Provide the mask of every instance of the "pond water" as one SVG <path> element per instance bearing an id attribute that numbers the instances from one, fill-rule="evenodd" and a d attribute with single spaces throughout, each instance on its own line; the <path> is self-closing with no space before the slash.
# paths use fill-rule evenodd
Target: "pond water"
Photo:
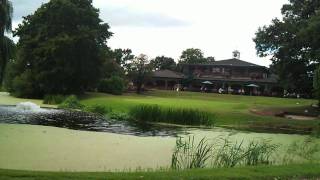
<path id="1" fill-rule="evenodd" d="M 102 132 L 109 132 L 113 133 L 130 135 L 141 136 L 177 136 L 178 133 L 183 133 L 181 128 L 161 125 L 153 125 L 144 123 L 121 121 L 112 120 L 105 117 L 90 113 L 79 111 L 73 111 L 57 109 L 41 108 L 36 105 L 32 103 L 21 103 L 16 106 L 0 106 L 0 123 L 13 124 L 26 124 L 37 125 L 50 126 L 71 129 L 76 130 L 80 130 Z"/>

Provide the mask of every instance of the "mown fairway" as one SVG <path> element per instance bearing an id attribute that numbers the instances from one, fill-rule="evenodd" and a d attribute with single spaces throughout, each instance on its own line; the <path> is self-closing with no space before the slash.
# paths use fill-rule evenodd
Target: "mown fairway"
<path id="1" fill-rule="evenodd" d="M 95 93 L 90 93 L 83 97 L 82 103 L 89 105 L 100 104 L 111 108 L 115 111 L 122 111 L 126 112 L 135 105 L 144 104 L 156 104 L 161 106 L 179 108 L 193 108 L 212 113 L 216 115 L 215 126 L 229 127 L 241 129 L 246 129 L 256 131 L 266 131 L 270 130 L 283 132 L 283 129 L 299 133 L 303 133 L 305 129 L 311 128 L 317 124 L 318 120 L 301 121 L 293 120 L 271 116 L 267 116 L 257 115 L 251 112 L 251 110 L 259 110 L 278 111 L 282 109 L 290 109 L 307 107 L 316 102 L 315 100 L 297 99 L 291 99 L 267 97 L 245 96 L 226 95 L 216 94 L 185 92 L 161 91 L 151 91 L 144 95 L 128 94 L 121 96 L 117 96 Z"/>

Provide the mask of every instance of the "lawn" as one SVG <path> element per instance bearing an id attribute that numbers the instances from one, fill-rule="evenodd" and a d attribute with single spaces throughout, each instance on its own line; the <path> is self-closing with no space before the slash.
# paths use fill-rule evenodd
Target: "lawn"
<path id="1" fill-rule="evenodd" d="M 79 131 L 50 127 L 22 125 L 12 125 L 0 124 L 0 179 L 124 179 L 191 179 L 210 179 L 214 178 L 219 179 L 229 178 L 244 179 L 269 179 L 282 178 L 286 179 L 320 177 L 319 164 L 306 164 L 282 166 L 241 167 L 226 169 L 201 169 L 182 171 L 171 171 L 167 169 L 170 165 L 172 151 L 175 144 L 175 138 L 171 137 L 162 138 L 158 137 L 139 137 L 106 133 Z M 129 94 L 119 96 L 97 93 L 89 93 L 81 97 L 81 102 L 87 105 L 100 104 L 118 111 L 128 112 L 130 108 L 140 104 L 157 104 L 161 106 L 177 108 L 195 108 L 215 114 L 217 126 L 245 129 L 253 131 L 268 130 L 262 128 L 285 127 L 295 130 L 310 128 L 320 121 L 316 120 L 308 121 L 297 121 L 270 116 L 263 116 L 254 114 L 249 110 L 254 109 L 262 110 L 267 109 L 295 109 L 309 106 L 316 101 L 301 99 L 290 99 L 227 95 L 196 93 L 188 92 L 152 91 L 143 95 Z M 287 145 L 296 141 L 303 140 L 308 136 L 279 134 L 257 133 L 247 133 L 243 132 L 208 129 L 209 130 L 192 130 L 191 133 L 198 139 L 205 137 L 211 138 L 222 135 L 229 136 L 237 141 L 259 138 L 267 138 L 278 144 Z M 0 104 L 9 104 L 13 105 L 20 102 L 29 101 L 42 105 L 42 100 L 31 100 L 14 98 L 2 93 L 0 97 Z M 145 170 L 152 168 L 152 172 L 122 172 L 130 170 L 135 171 L 139 167 Z M 117 169 L 122 171 L 118 173 L 103 173 L 107 171 L 113 171 Z M 163 166 L 166 171 L 156 170 Z M 26 171 L 7 170 L 5 169 L 17 169 Z M 91 173 L 86 171 L 96 172 Z"/>
<path id="2" fill-rule="evenodd" d="M 252 113 L 251 110 L 267 110 L 278 111 L 284 109 L 294 109 L 307 107 L 317 102 L 315 100 L 299 99 L 292 99 L 268 97 L 244 96 L 205 93 L 185 92 L 163 91 L 151 91 L 143 95 L 129 94 L 119 96 L 97 93 L 89 93 L 83 97 L 81 102 L 87 105 L 99 104 L 111 108 L 115 111 L 119 111 L 128 112 L 130 108 L 140 104 L 156 104 L 161 106 L 177 108 L 193 108 L 212 113 L 216 115 L 215 126 L 232 128 L 255 131 L 266 131 L 292 133 L 310 133 L 311 129 L 318 124 L 319 120 L 311 120 L 305 121 L 293 120 L 272 116 L 265 116 Z"/>
<path id="3" fill-rule="evenodd" d="M 130 173 L 128 172 L 110 173 L 106 172 L 102 173 L 89 173 L 83 172 L 79 173 L 69 172 L 44 172 L 28 171 L 6 170 L 0 170 L 0 179 L 6 180 L 17 179 L 23 179 L 30 180 L 37 179 L 41 180 L 54 179 L 60 180 L 61 179 L 75 179 L 79 180 L 100 179 L 273 179 L 316 179 L 320 177 L 320 173 L 319 164 L 302 164 L 298 165 L 276 166 L 267 166 L 247 167 L 233 168 L 225 169 L 227 168 L 215 169 L 200 169 L 180 171 L 169 171 L 147 172 L 134 172 Z"/>

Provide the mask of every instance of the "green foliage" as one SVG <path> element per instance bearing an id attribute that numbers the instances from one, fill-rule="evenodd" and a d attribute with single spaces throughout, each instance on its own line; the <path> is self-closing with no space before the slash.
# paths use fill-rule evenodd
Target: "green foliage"
<path id="1" fill-rule="evenodd" d="M 181 56 L 180 57 L 179 63 L 194 64 L 198 64 L 205 63 L 206 61 L 205 56 L 204 58 L 203 52 L 199 49 L 198 49 L 191 48 L 187 49 L 183 51 Z"/>
<path id="2" fill-rule="evenodd" d="M 82 109 L 84 109 L 84 111 L 90 112 L 101 115 L 105 115 L 111 112 L 112 110 L 112 109 L 107 107 L 103 105 L 95 104 L 97 105 L 86 106 Z"/>
<path id="3" fill-rule="evenodd" d="M 58 105 L 58 108 L 67 109 L 82 109 L 84 108 L 84 104 L 83 106 L 75 95 L 71 95 L 67 97 L 62 103 Z"/>
<path id="4" fill-rule="evenodd" d="M 28 86 L 32 97 L 42 97 L 46 94 L 76 94 L 84 92 L 85 90 L 95 88 L 98 81 L 100 79 L 103 61 L 106 56 L 106 41 L 112 34 L 109 30 L 108 24 L 103 23 L 99 16 L 99 10 L 93 7 L 91 0 L 52 0 L 44 4 L 31 15 L 26 16 L 13 35 L 19 36 L 19 39 L 15 74 L 16 78 L 28 72 L 32 77 L 32 81 L 23 77 L 26 81 L 20 81 L 20 86 Z M 18 90 L 13 88 L 13 94 Z"/>
<path id="5" fill-rule="evenodd" d="M 175 70 L 176 68 L 176 64 L 173 58 L 162 56 L 157 56 L 156 58 L 150 61 L 150 63 L 152 67 L 153 70 L 164 70 L 166 69 L 171 70 Z"/>
<path id="6" fill-rule="evenodd" d="M 201 139 L 199 143 L 197 144 L 195 143 L 194 138 L 189 136 L 187 140 L 183 140 L 183 138 L 177 138 L 176 142 L 176 146 L 173 153 L 171 163 L 171 168 L 176 170 L 183 169 L 205 168 L 207 164 L 207 162 L 211 157 L 212 155 L 213 145 L 208 144 L 208 142 L 206 138 Z"/>
<path id="7" fill-rule="evenodd" d="M 194 109 L 178 108 L 169 108 L 161 107 L 157 105 L 138 105 L 131 109 L 129 114 L 135 119 L 139 121 L 152 122 L 163 122 L 175 124 L 190 125 L 208 125 L 213 126 L 214 122 L 214 115 L 210 113 L 205 112 Z"/>
<path id="8" fill-rule="evenodd" d="M 265 26 L 259 28 L 254 39 L 258 55 L 262 57 L 271 56 L 273 70 L 279 77 L 280 82 L 283 88 L 294 91 L 298 93 L 306 93 L 311 94 L 312 84 L 312 79 L 309 73 L 315 70 L 317 64 L 320 60 L 319 52 L 320 42 L 319 30 L 320 26 L 320 14 L 317 12 L 320 7 L 320 2 L 317 0 L 304 1 L 292 0 L 287 4 L 283 5 L 282 10 L 283 19 L 273 19 L 271 25 Z"/>
<path id="9" fill-rule="evenodd" d="M 228 139 L 224 139 L 223 143 L 219 150 L 218 151 L 214 160 L 214 166 L 219 167 L 233 167 L 241 165 L 253 166 L 262 165 L 267 165 L 272 163 L 273 162 L 269 159 L 279 146 L 275 144 L 271 144 L 270 142 L 265 140 L 257 141 L 254 140 L 249 142 L 247 146 L 244 145 L 243 140 L 239 143 L 231 143 Z"/>
<path id="10" fill-rule="evenodd" d="M 26 70 L 19 76 L 17 76 L 13 79 L 12 84 L 12 89 L 14 89 L 15 90 L 11 93 L 15 96 L 18 97 L 24 97 L 29 98 L 33 97 L 33 93 L 34 85 L 32 82 L 34 79 L 31 71 L 30 70 Z"/>
<path id="11" fill-rule="evenodd" d="M 132 119 L 132 118 L 128 113 L 122 112 L 117 112 L 111 111 L 113 112 L 108 113 L 108 117 L 113 120 L 124 121 L 131 121 Z"/>
<path id="12" fill-rule="evenodd" d="M 8 63 L 14 59 L 16 51 L 16 45 L 9 37 L 5 36 L 2 39 L 0 36 L 0 86 L 1 86 L 5 77 Z M 0 5 L 1 7 L 1 3 Z"/>
<path id="13" fill-rule="evenodd" d="M 124 79 L 118 76 L 114 76 L 110 77 L 112 78 L 106 79 L 101 80 L 98 86 L 98 90 L 99 92 L 110 93 L 116 95 L 121 95 L 126 89 L 126 83 Z"/>
<path id="14" fill-rule="evenodd" d="M 139 95 L 141 93 L 143 89 L 142 88 L 147 79 L 150 78 L 152 70 L 152 69 L 147 56 L 143 54 L 138 55 L 140 56 L 134 58 L 130 64 L 129 63 L 127 67 L 128 69 L 128 77 L 130 77 L 135 84 L 136 86 L 136 91 Z"/>
<path id="15" fill-rule="evenodd" d="M 292 163 L 298 158 L 300 162 L 319 162 L 320 160 L 319 155 L 318 157 L 320 150 L 320 145 L 317 138 L 309 137 L 308 137 L 302 141 L 296 141 L 290 144 L 287 150 L 286 155 L 283 160 L 285 164 L 286 163 L 290 164 Z"/>
<path id="16" fill-rule="evenodd" d="M 44 98 L 43 102 L 44 104 L 48 104 L 53 105 L 60 104 L 67 98 L 63 95 L 45 95 Z"/>
<path id="17" fill-rule="evenodd" d="M 314 74 L 313 85 L 315 95 L 318 100 L 318 105 L 320 105 L 320 67 L 319 67 L 315 70 Z"/>
<path id="18" fill-rule="evenodd" d="M 185 169 L 202 168 L 215 167 L 213 168 L 222 167 L 249 166 L 255 166 L 265 164 L 271 164 L 270 158 L 279 146 L 275 144 L 272 144 L 268 141 L 264 140 L 258 141 L 250 141 L 248 145 L 245 147 L 243 141 L 239 143 L 235 142 L 235 144 L 224 138 L 222 142 L 215 138 L 213 142 L 208 141 L 206 138 L 202 138 L 199 143 L 195 143 L 194 137 L 189 136 L 188 139 L 184 140 L 181 138 L 176 139 L 176 144 L 171 160 L 171 168 L 176 169 Z"/>

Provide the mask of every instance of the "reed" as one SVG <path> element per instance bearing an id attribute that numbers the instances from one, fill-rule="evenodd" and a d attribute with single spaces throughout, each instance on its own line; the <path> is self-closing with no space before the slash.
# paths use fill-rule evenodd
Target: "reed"
<path id="1" fill-rule="evenodd" d="M 133 118 L 139 121 L 152 122 L 162 122 L 175 124 L 190 125 L 206 125 L 213 126 L 214 122 L 214 115 L 210 113 L 202 111 L 195 109 L 173 108 L 169 108 L 161 107 L 157 105 L 138 105 L 131 109 L 129 113 Z"/>
<path id="2" fill-rule="evenodd" d="M 209 167 L 218 168 L 222 167 L 227 168 L 239 166 L 253 166 L 265 164 L 271 164 L 272 162 L 270 158 L 279 146 L 275 144 L 272 144 L 268 141 L 264 140 L 256 141 L 249 141 L 248 145 L 244 145 L 244 141 L 238 142 L 233 143 L 227 139 L 222 139 L 223 141 L 216 140 L 216 138 L 212 143 L 205 138 L 201 139 L 198 144 L 195 142 L 194 137 L 188 137 L 187 139 L 179 138 L 176 141 L 176 146 L 172 155 L 171 164 L 171 168 L 178 170 L 185 169 L 204 168 Z"/>
<path id="3" fill-rule="evenodd" d="M 171 167 L 173 169 L 179 170 L 180 169 L 187 169 L 202 168 L 206 167 L 207 160 L 211 158 L 212 151 L 213 149 L 213 145 L 209 144 L 206 138 L 201 139 L 199 143 L 195 144 L 194 137 L 189 137 L 185 142 L 182 138 L 178 138 L 176 142 L 176 147 L 172 156 Z"/>

